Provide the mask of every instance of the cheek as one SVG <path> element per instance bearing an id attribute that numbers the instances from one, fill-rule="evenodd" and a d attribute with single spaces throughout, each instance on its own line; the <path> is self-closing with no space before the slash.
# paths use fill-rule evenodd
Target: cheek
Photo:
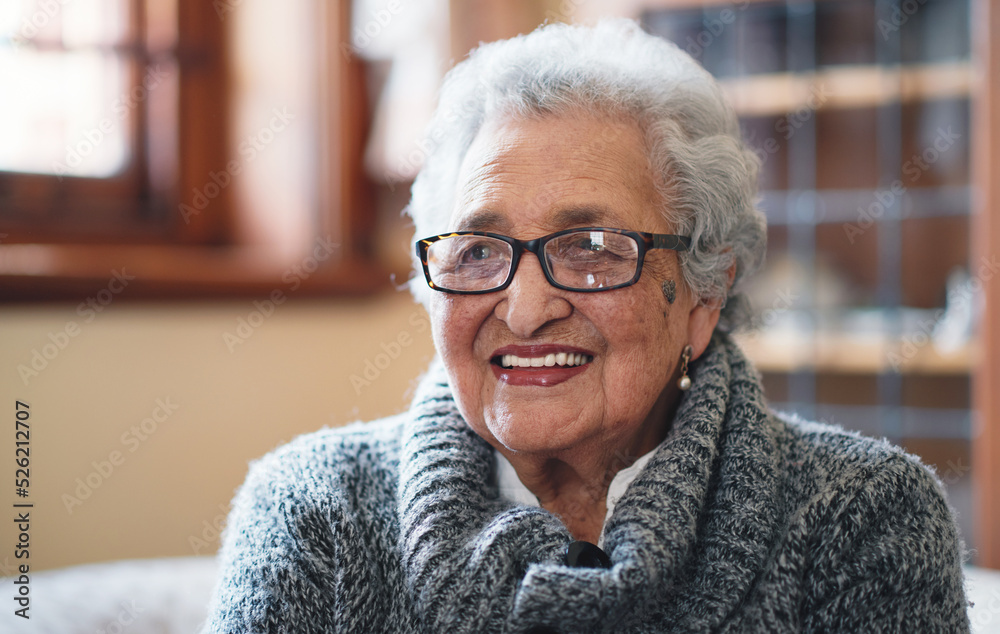
<path id="1" fill-rule="evenodd" d="M 474 297 L 452 296 L 441 294 L 440 298 L 436 297 L 431 301 L 430 312 L 433 338 L 437 351 L 444 361 L 452 380 L 452 384 L 458 387 L 467 386 L 476 379 L 477 361 L 475 354 L 475 341 L 488 309 L 485 302 L 476 302 Z"/>
<path id="2" fill-rule="evenodd" d="M 612 392 L 644 401 L 656 397 L 666 384 L 672 367 L 670 356 L 673 349 L 680 349 L 684 344 L 677 339 L 683 336 L 683 328 L 679 328 L 677 322 L 681 315 L 673 306 L 668 306 L 662 296 L 646 290 L 641 292 L 630 294 L 627 300 L 617 303 L 614 309 L 602 311 L 599 316 L 595 316 L 604 326 L 602 330 L 609 347 L 608 366 L 605 370 L 605 383 L 615 384 Z"/>
<path id="3" fill-rule="evenodd" d="M 468 331 L 469 323 L 466 307 L 460 302 L 455 301 L 454 297 L 438 292 L 432 299 L 429 310 L 432 328 L 432 336 L 438 351 L 447 362 L 461 354 L 463 350 L 471 350 L 471 339 Z"/>
<path id="4" fill-rule="evenodd" d="M 444 297 L 432 299 L 430 309 L 432 334 L 437 351 L 444 362 L 457 406 L 470 427 L 484 438 L 489 439 L 491 435 L 483 418 L 485 404 L 491 401 L 492 396 L 483 392 L 486 382 L 485 372 L 491 372 L 488 365 L 484 366 L 476 357 L 475 345 L 480 329 L 491 309 L 483 302 L 477 302 L 475 297 L 454 297 L 440 294 Z"/>
<path id="5" fill-rule="evenodd" d="M 645 287 L 623 297 L 610 306 L 602 307 L 594 316 L 595 323 L 601 324 L 600 328 L 608 342 L 613 346 L 630 349 L 637 353 L 645 351 L 651 354 L 656 354 L 668 344 L 671 332 L 675 331 L 671 324 L 680 316 L 667 305 L 661 294 L 656 295 Z"/>

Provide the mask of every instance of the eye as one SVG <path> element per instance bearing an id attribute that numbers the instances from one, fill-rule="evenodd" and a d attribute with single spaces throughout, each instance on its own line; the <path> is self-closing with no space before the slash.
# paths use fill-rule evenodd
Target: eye
<path id="1" fill-rule="evenodd" d="M 597 253 L 605 251 L 605 244 L 601 241 L 596 241 L 588 237 L 579 237 L 570 247 L 570 249 L 588 253 Z"/>
<path id="2" fill-rule="evenodd" d="M 566 258 L 587 258 L 592 257 L 597 254 L 602 254 L 605 250 L 605 246 L 602 241 L 593 239 L 587 234 L 581 235 L 572 235 L 566 236 L 559 240 L 555 241 L 549 245 L 549 250 L 559 257 Z"/>
<path id="3" fill-rule="evenodd" d="M 491 244 L 479 243 L 470 246 L 465 249 L 462 255 L 462 260 L 465 262 L 485 261 L 496 255 L 496 250 Z"/>
<path id="4" fill-rule="evenodd" d="M 623 259 L 629 258 L 634 250 L 629 242 L 623 241 L 615 234 L 610 234 L 603 232 L 581 232 L 567 235 L 550 246 L 551 253 L 555 258 L 590 262 Z"/>

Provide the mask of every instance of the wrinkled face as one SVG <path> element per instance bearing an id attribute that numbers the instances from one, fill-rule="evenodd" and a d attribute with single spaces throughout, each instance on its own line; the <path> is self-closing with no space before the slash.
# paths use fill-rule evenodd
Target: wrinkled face
<path id="1" fill-rule="evenodd" d="M 446 366 L 460 411 L 476 432 L 500 450 L 550 455 L 596 441 L 614 444 L 641 436 L 663 436 L 665 415 L 678 399 L 675 382 L 695 303 L 681 277 L 677 252 L 652 249 L 646 256 L 640 280 L 632 286 L 593 294 L 559 290 L 548 283 L 534 254 L 525 252 L 509 288 L 481 295 L 432 294 L 430 309 L 434 340 Z M 507 119 L 488 123 L 479 133 L 464 160 L 457 185 L 456 201 L 448 230 L 485 230 L 524 240 L 572 227 L 599 226 L 659 233 L 674 233 L 658 210 L 660 203 L 645 153 L 642 133 L 634 123 L 583 115 L 551 115 L 532 120 Z M 668 305 L 661 289 L 662 280 L 677 281 L 677 301 Z"/>

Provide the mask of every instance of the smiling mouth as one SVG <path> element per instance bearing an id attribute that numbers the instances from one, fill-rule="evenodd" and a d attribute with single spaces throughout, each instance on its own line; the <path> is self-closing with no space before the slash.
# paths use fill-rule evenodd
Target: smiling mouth
<path id="1" fill-rule="evenodd" d="M 490 362 L 494 376 L 499 382 L 516 387 L 553 387 L 588 371 L 595 357 L 586 350 L 569 346 L 556 344 L 536 344 L 534 345 L 509 345 L 495 350 Z"/>
<path id="2" fill-rule="evenodd" d="M 491 363 L 506 369 L 521 368 L 537 368 L 572 367 L 584 365 L 593 361 L 593 357 L 588 354 L 559 352 L 529 357 L 523 357 L 512 354 L 499 355 L 491 359 Z"/>

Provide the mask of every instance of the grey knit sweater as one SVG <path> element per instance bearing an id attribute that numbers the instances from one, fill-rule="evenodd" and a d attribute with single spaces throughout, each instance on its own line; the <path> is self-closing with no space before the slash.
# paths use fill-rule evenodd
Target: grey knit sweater
<path id="1" fill-rule="evenodd" d="M 205 632 L 647 632 L 968 632 L 957 529 L 937 479 L 915 459 L 893 446 L 832 427 L 783 418 L 767 411 L 756 373 L 736 346 L 719 334 L 692 371 L 694 385 L 681 402 L 669 435 L 620 499 L 606 527 L 604 546 L 613 564 L 610 569 L 569 567 L 564 556 L 572 537 L 556 517 L 539 507 L 517 506 L 498 495 L 492 448 L 467 427 L 457 410 L 441 367 L 431 368 L 408 413 L 385 420 L 305 435 L 256 462 L 235 499 L 220 556 L 222 569 Z"/>

